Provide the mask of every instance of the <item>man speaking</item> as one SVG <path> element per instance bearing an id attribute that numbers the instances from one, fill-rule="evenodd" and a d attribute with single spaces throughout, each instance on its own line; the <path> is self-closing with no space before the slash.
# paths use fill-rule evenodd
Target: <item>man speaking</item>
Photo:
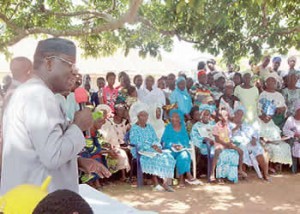
<path id="1" fill-rule="evenodd" d="M 78 192 L 78 162 L 77 154 L 81 151 L 85 144 L 85 140 L 82 133 L 90 128 L 92 124 L 92 119 L 91 112 L 87 109 L 76 113 L 73 124 L 68 124 L 65 114 L 59 106 L 57 102 L 54 94 L 63 92 L 69 90 L 70 83 L 75 74 L 76 50 L 74 43 L 68 40 L 57 38 L 51 38 L 39 42 L 34 55 L 33 68 L 33 77 L 25 83 L 17 88 L 6 107 L 3 117 L 3 156 L 1 178 L 1 193 L 3 194 L 18 185 L 26 183 L 40 185 L 47 176 L 51 176 L 52 180 L 48 190 L 52 192 L 58 189 L 67 189 Z"/>

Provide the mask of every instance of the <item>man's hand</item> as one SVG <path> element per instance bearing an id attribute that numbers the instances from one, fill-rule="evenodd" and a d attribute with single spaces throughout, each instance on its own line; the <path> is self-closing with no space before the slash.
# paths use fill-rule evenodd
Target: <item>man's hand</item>
<path id="1" fill-rule="evenodd" d="M 92 115 L 90 109 L 86 108 L 81 111 L 79 111 L 75 112 L 74 121 L 73 123 L 79 127 L 82 131 L 86 131 L 90 129 L 91 128 L 93 124 L 93 120 Z"/>
<path id="2" fill-rule="evenodd" d="M 87 158 L 78 158 L 78 166 L 80 170 L 84 172 L 89 174 L 94 173 L 95 173 L 101 178 L 107 178 L 111 176 L 111 174 L 107 168 L 104 165 L 93 159 Z"/>

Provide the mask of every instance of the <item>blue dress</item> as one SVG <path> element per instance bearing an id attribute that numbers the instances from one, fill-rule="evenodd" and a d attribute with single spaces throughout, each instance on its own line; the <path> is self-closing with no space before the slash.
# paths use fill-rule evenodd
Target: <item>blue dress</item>
<path id="1" fill-rule="evenodd" d="M 192 106 L 192 101 L 191 97 L 186 88 L 183 91 L 179 89 L 177 85 L 182 81 L 185 81 L 185 79 L 181 77 L 180 76 L 176 82 L 176 89 L 171 93 L 170 98 L 170 103 L 173 104 L 177 103 L 178 107 L 179 110 L 185 115 L 190 113 Z"/>
<path id="2" fill-rule="evenodd" d="M 145 128 L 143 128 L 135 124 L 134 124 L 130 131 L 130 142 L 136 146 L 131 149 L 132 156 L 136 158 L 136 150 L 137 148 L 141 155 L 140 158 L 141 167 L 143 172 L 148 174 L 155 175 L 161 178 L 173 178 L 174 174 L 175 164 L 176 162 L 172 156 L 170 151 L 164 151 L 161 153 L 159 153 L 152 148 L 153 145 L 157 145 L 160 149 L 162 147 L 157 137 L 153 128 L 150 124 L 147 124 Z"/>
<path id="3" fill-rule="evenodd" d="M 206 137 L 207 137 L 213 140 L 214 140 L 214 137 L 212 135 L 212 129 L 216 122 L 212 121 L 207 124 L 201 123 L 203 122 L 198 122 L 195 124 L 194 125 L 191 132 L 191 140 L 192 140 L 194 145 L 200 149 L 200 153 L 203 155 L 207 155 L 208 153 L 207 145 L 203 142 L 205 136 Z M 213 147 L 212 145 L 211 151 L 214 151 Z"/>
<path id="4" fill-rule="evenodd" d="M 163 147 L 172 151 L 172 154 L 176 161 L 176 165 L 177 171 L 179 175 L 182 175 L 188 172 L 190 172 L 191 162 L 191 158 L 190 154 L 186 149 L 190 148 L 189 139 L 189 137 L 186 129 L 184 125 L 182 123 L 181 126 L 181 130 L 178 132 L 173 129 L 172 124 L 168 124 L 166 127 L 164 132 L 162 138 Z M 179 152 L 176 152 L 172 150 L 172 145 L 174 144 L 179 144 L 185 148 L 185 149 Z"/>

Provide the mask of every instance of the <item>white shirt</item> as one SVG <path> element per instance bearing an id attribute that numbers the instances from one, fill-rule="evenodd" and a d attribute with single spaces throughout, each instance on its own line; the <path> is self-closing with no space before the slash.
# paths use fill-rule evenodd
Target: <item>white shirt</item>
<path id="1" fill-rule="evenodd" d="M 52 91 L 45 85 L 43 81 L 37 78 L 33 78 L 17 88 L 12 96 L 8 105 L 4 112 L 3 121 L 3 137 L 4 141 L 3 150 L 3 157 L 1 177 L 1 194 L 4 194 L 11 189 L 21 184 L 27 183 L 28 184 L 41 185 L 44 180 L 47 176 L 51 176 L 52 180 L 49 187 L 49 191 L 52 192 L 58 189 L 68 189 L 72 191 L 78 192 L 78 176 L 77 155 L 83 148 L 85 144 L 85 140 L 81 131 L 76 125 L 71 125 L 67 122 L 65 113 L 58 104 Z"/>
<path id="2" fill-rule="evenodd" d="M 164 92 L 160 89 L 155 87 L 150 91 L 144 87 L 138 90 L 138 99 L 142 102 L 148 104 L 153 104 L 154 101 L 159 104 L 163 106 L 166 104 L 166 100 Z"/>
<path id="3" fill-rule="evenodd" d="M 72 91 L 66 98 L 62 95 L 61 94 L 57 94 L 55 95 L 57 100 L 64 110 L 64 112 L 66 112 L 67 117 L 69 121 L 73 121 L 74 119 L 75 112 L 80 110 L 79 105 L 77 102 L 76 104 L 75 95 Z"/>

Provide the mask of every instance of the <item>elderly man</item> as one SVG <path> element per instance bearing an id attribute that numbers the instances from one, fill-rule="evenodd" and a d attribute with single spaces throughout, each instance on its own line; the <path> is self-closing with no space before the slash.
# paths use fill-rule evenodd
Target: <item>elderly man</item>
<path id="1" fill-rule="evenodd" d="M 33 70 L 34 76 L 15 90 L 4 112 L 3 119 L 3 156 L 1 178 L 1 193 L 3 194 L 15 187 L 24 183 L 40 185 L 47 176 L 51 176 L 52 180 L 49 187 L 49 191 L 52 192 L 58 189 L 68 189 L 72 191 L 78 192 L 78 166 L 84 170 L 91 172 L 93 171 L 98 172 L 88 160 L 78 158 L 77 154 L 82 150 L 85 145 L 85 140 L 83 136 L 82 131 L 88 130 L 92 124 L 92 118 L 90 110 L 86 109 L 76 113 L 72 124 L 68 124 L 65 114 L 59 106 L 55 98 L 55 93 L 60 93 L 69 90 L 71 81 L 75 74 L 76 50 L 74 43 L 68 40 L 56 38 L 51 38 L 39 42 L 34 55 Z"/>

